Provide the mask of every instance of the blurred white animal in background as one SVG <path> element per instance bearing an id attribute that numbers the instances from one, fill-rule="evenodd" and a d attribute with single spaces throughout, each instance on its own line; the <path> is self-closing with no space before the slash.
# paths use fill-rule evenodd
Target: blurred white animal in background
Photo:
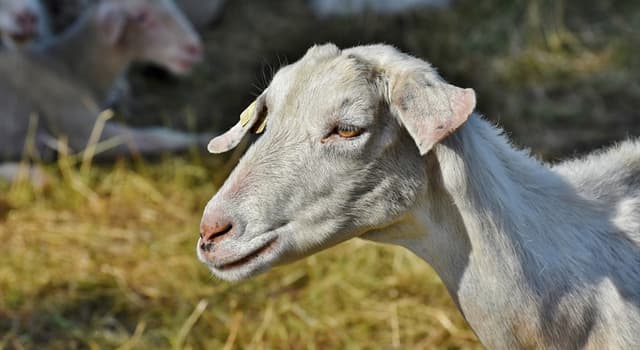
<path id="1" fill-rule="evenodd" d="M 97 142 L 111 142 L 110 146 L 96 152 L 103 158 L 135 154 L 155 154 L 182 150 L 205 143 L 208 136 L 199 136 L 164 128 L 133 128 L 98 117 L 101 103 L 132 62 L 138 61 L 155 63 L 178 75 L 185 75 L 202 59 L 203 47 L 198 35 L 172 0 L 103 0 L 95 3 L 64 33 L 38 45 L 21 50 L 0 52 L 0 161 L 17 161 L 29 157 L 51 159 L 52 150 L 60 152 L 79 152 Z M 17 167 L 4 164 L 0 177 L 12 179 Z M 57 142 L 62 139 L 67 140 L 63 150 Z M 32 152 L 26 152 L 28 143 L 32 143 Z"/>
<path id="2" fill-rule="evenodd" d="M 48 16 L 39 0 L 0 0 L 0 34 L 3 46 L 12 49 L 17 49 L 28 44 L 48 38 L 51 35 Z"/>

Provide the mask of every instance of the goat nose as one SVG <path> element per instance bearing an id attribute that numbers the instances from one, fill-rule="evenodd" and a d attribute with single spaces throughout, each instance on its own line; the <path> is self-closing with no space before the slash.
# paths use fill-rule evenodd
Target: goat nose
<path id="1" fill-rule="evenodd" d="M 210 250 L 213 246 L 221 241 L 226 236 L 231 232 L 233 228 L 233 224 L 229 221 L 222 221 L 224 222 L 219 222 L 214 225 L 202 224 L 201 227 L 200 237 L 201 239 L 201 249 L 206 250 Z"/>
<path id="2" fill-rule="evenodd" d="M 191 43 L 186 45 L 185 45 L 184 49 L 189 55 L 200 57 L 203 53 L 203 49 L 201 44 L 199 43 Z"/>

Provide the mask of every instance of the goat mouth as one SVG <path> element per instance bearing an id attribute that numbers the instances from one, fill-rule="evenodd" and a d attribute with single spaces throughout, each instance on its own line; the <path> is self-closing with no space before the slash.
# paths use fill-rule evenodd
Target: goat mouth
<path id="1" fill-rule="evenodd" d="M 14 43 L 22 45 L 32 40 L 34 36 L 34 33 L 28 32 L 14 32 L 12 33 L 6 33 L 6 34 Z"/>
<path id="2" fill-rule="evenodd" d="M 253 261 L 259 257 L 273 250 L 277 241 L 277 237 L 275 237 L 270 240 L 260 247 L 254 250 L 248 254 L 234 261 L 227 263 L 221 265 L 216 267 L 218 270 L 225 271 L 229 270 L 246 265 Z"/>
<path id="3" fill-rule="evenodd" d="M 200 56 L 189 55 L 185 54 L 186 55 L 181 55 L 172 59 L 168 63 L 169 67 L 175 74 L 182 75 L 189 73 L 197 63 L 198 64 L 201 60 Z"/>

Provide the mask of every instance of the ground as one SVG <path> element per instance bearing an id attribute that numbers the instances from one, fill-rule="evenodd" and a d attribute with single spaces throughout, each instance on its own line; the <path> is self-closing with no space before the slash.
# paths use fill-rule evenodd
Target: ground
<path id="1" fill-rule="evenodd" d="M 114 168 L 99 166 L 84 172 L 68 168 L 66 162 L 46 168 L 52 181 L 46 189 L 36 191 L 24 184 L 2 187 L 3 201 L 0 229 L 0 349 L 152 349 L 390 349 L 475 348 L 479 346 L 433 271 L 422 261 L 401 249 L 356 240 L 286 267 L 281 267 L 245 282 L 229 283 L 218 280 L 196 258 L 195 251 L 201 210 L 221 179 L 211 179 L 211 169 L 227 172 L 222 158 L 205 164 L 191 156 L 183 158 L 167 158 L 154 165 L 118 163 Z"/>

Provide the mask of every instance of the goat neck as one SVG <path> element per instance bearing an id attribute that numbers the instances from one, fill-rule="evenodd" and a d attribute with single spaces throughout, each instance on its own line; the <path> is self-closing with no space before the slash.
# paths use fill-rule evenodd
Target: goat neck
<path id="1" fill-rule="evenodd" d="M 600 339 L 607 337 L 607 345 L 615 339 L 621 347 L 633 345 L 621 337 L 613 337 L 601 322 L 613 321 L 599 318 L 600 302 L 620 313 L 612 318 L 620 322 L 618 333 L 632 332 L 637 323 L 621 324 L 626 319 L 633 320 L 633 311 L 638 312 L 639 291 L 634 291 L 630 262 L 639 263 L 638 247 L 630 244 L 625 234 L 611 224 L 614 213 L 583 197 L 570 183 L 524 152 L 513 149 L 500 131 L 476 116 L 425 158 L 431 176 L 422 200 L 416 209 L 398 225 L 398 232 L 410 232 L 396 235 L 371 233 L 362 238 L 403 245 L 433 266 L 442 279 L 467 320 L 484 344 L 490 348 L 569 348 L 582 341 L 585 346 L 598 346 Z"/>

